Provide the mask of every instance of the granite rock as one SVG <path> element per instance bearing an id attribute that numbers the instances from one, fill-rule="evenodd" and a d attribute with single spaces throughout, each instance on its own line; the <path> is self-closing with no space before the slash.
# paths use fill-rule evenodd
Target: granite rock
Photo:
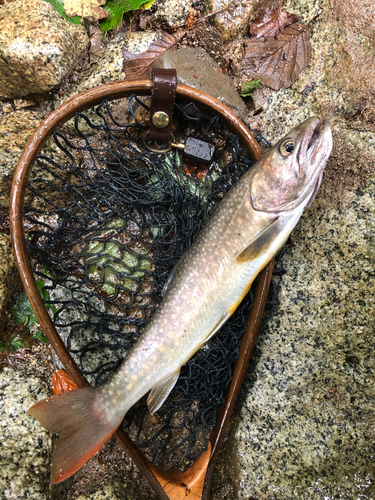
<path id="1" fill-rule="evenodd" d="M 29 110 L 20 108 L 19 110 L 13 111 L 0 118 L 0 149 L 2 153 L 0 160 L 0 211 L 5 212 L 8 210 L 11 187 L 14 171 L 20 156 L 27 142 L 36 129 L 44 119 L 46 111 L 39 108 Z M 64 165 L 68 164 L 71 160 L 57 147 L 52 137 L 46 143 L 42 149 L 49 153 L 50 158 Z M 43 165 L 35 165 L 32 170 L 31 176 L 40 176 L 46 181 L 51 179 L 50 175 L 46 170 Z M 80 152 L 76 150 L 75 155 L 76 161 L 80 160 Z M 48 199 L 48 185 L 46 182 L 45 187 L 45 193 Z"/>
<path id="2" fill-rule="evenodd" d="M 267 0 L 257 0 L 253 1 L 241 0 L 235 0 L 231 2 L 227 0 L 205 0 L 209 11 L 214 12 L 219 11 L 216 15 L 212 17 L 212 21 L 219 30 L 226 41 L 232 40 L 247 31 L 250 21 L 255 18 L 257 13 L 261 10 L 264 10 L 265 6 L 269 3 Z"/>
<path id="3" fill-rule="evenodd" d="M 10 301 L 20 282 L 12 250 L 12 245 L 10 236 L 0 233 L 0 332 L 3 331 L 4 324 L 9 306 Z"/>
<path id="4" fill-rule="evenodd" d="M 51 111 L 65 101 L 81 92 L 112 81 L 121 80 L 125 79 L 125 74 L 123 64 L 123 58 L 122 51 L 127 35 L 126 33 L 121 33 L 107 44 L 105 50 L 103 57 L 95 64 L 88 67 L 81 71 L 66 91 L 51 103 L 50 109 Z"/>
<path id="5" fill-rule="evenodd" d="M 29 368 L 22 372 L 16 369 L 6 368 L 0 371 L 0 429 L 1 441 L 0 464 L 0 497 L 5 500 L 17 500 L 25 498 L 36 500 L 48 500 L 50 491 L 50 470 L 52 441 L 50 434 L 39 425 L 32 417 L 28 416 L 26 412 L 33 404 L 49 395 L 45 379 L 40 377 L 33 362 L 28 361 Z M 44 358 L 42 362 L 45 367 Z"/>
<path id="6" fill-rule="evenodd" d="M 286 0 L 283 5 L 286 11 L 302 15 L 302 21 L 306 24 L 318 16 L 310 29 L 310 35 L 312 47 L 312 58 L 308 67 L 304 69 L 292 87 L 275 92 L 267 88 L 259 89 L 252 94 L 254 105 L 253 110 L 254 116 L 248 118 L 247 122 L 252 128 L 260 130 L 271 143 L 275 142 L 291 128 L 310 116 L 316 115 L 330 120 L 334 136 L 333 149 L 321 188 L 326 202 L 334 206 L 341 206 L 345 201 L 347 191 L 364 187 L 371 173 L 375 172 L 375 110 L 373 104 L 374 72 L 375 54 L 368 42 L 373 35 L 375 24 L 375 6 L 363 0 L 354 4 L 352 0 L 348 0 L 344 3 L 328 0 L 324 2 L 312 1 Z M 356 11 L 355 23 L 350 13 Z"/>
<path id="7" fill-rule="evenodd" d="M 19 0 L 0 7 L 0 99 L 6 99 L 17 98 L 34 94 L 41 94 L 53 91 L 74 66 L 83 53 L 88 49 L 89 39 L 85 30 L 82 26 L 73 25 L 60 16 L 50 4 L 42 0 Z"/>
<path id="8" fill-rule="evenodd" d="M 234 86 L 233 81 L 228 75 L 223 73 L 222 69 L 209 55 L 205 50 L 199 47 L 195 48 L 185 47 L 174 51 L 166 51 L 155 62 L 154 67 L 169 68 L 175 68 L 177 71 L 178 82 L 208 93 L 236 112 L 241 118 L 246 114 L 246 107 L 243 101 L 239 96 Z"/>
<path id="9" fill-rule="evenodd" d="M 183 25 L 186 21 L 192 6 L 193 0 L 165 0 L 158 3 L 157 10 L 155 16 L 156 21 L 161 21 L 166 23 L 170 26 L 176 26 Z"/>
<path id="10" fill-rule="evenodd" d="M 103 84 L 118 80 L 125 80 L 124 64 L 122 50 L 128 36 L 126 33 L 121 33 L 107 44 L 104 54 L 96 64 L 90 66 L 79 73 L 73 83 L 65 91 L 49 104 L 49 111 L 51 112 L 61 104 L 78 94 L 87 90 Z M 75 135 L 74 118 L 64 124 L 64 131 Z M 82 133 L 92 134 L 92 128 L 86 126 L 82 121 L 81 126 Z M 94 113 L 88 113 L 94 124 L 98 124 L 98 119 Z M 153 33 L 151 37 L 155 37 L 157 36 Z M 137 35 L 133 38 L 137 39 Z M 120 100 L 115 101 L 120 103 Z"/>
<path id="11" fill-rule="evenodd" d="M 126 500 L 126 496 L 124 498 L 122 489 L 113 485 L 108 485 L 100 487 L 102 488 L 92 494 L 84 494 L 77 497 L 77 500 Z"/>
<path id="12" fill-rule="evenodd" d="M 238 498 L 276 499 L 375 498 L 374 439 L 375 395 L 374 318 L 375 260 L 375 176 L 364 190 L 350 193 L 343 209 L 339 210 L 321 205 L 318 197 L 311 210 L 305 213 L 293 234 L 292 241 L 277 260 L 277 265 L 286 272 L 278 281 L 280 304 L 275 314 L 265 322 L 258 338 L 252 365 L 244 391 L 242 407 L 232 421 L 232 429 L 218 465 L 226 468 L 236 486 Z M 238 461 L 235 468 L 226 466 L 228 454 Z M 220 498 L 219 490 L 213 498 Z"/>
<path id="13" fill-rule="evenodd" d="M 9 198 L 14 171 L 22 151 L 28 140 L 43 117 L 40 111 L 34 110 L 23 110 L 13 111 L 1 117 L 0 118 L 0 148 L 1 152 L 0 161 L 0 208 L 2 211 L 7 210 L 9 203 Z"/>

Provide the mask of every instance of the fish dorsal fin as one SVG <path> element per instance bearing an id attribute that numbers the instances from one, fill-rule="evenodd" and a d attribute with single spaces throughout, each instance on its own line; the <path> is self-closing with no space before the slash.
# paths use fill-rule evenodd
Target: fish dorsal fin
<path id="1" fill-rule="evenodd" d="M 236 257 L 236 264 L 242 264 L 254 260 L 261 254 L 268 242 L 273 240 L 279 232 L 279 229 L 277 225 L 277 221 L 280 220 L 278 216 L 271 221 L 269 225 L 250 242 Z"/>
<path id="2" fill-rule="evenodd" d="M 147 403 L 150 414 L 155 413 L 163 404 L 175 385 L 178 379 L 180 372 L 180 370 L 167 379 L 161 384 L 153 388 L 150 392 L 147 399 Z"/>

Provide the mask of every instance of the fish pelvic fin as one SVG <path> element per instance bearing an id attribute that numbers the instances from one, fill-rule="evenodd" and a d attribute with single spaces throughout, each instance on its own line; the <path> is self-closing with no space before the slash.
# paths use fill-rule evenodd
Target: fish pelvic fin
<path id="1" fill-rule="evenodd" d="M 268 243 L 276 237 L 279 232 L 279 228 L 277 226 L 277 221 L 280 219 L 277 217 L 272 220 L 268 226 L 259 234 L 236 256 L 236 264 L 242 264 L 254 260 L 261 255 L 263 251 L 267 248 Z"/>
<path id="2" fill-rule="evenodd" d="M 100 448 L 105 441 L 114 433 L 124 417 L 117 412 L 116 416 L 112 415 L 106 408 L 98 391 L 92 387 L 87 387 L 79 390 L 68 391 L 41 401 L 32 406 L 27 413 L 35 418 L 48 430 L 54 433 L 59 434 L 60 438 L 57 442 L 52 461 L 52 483 L 57 483 L 69 477 L 87 462 Z"/>

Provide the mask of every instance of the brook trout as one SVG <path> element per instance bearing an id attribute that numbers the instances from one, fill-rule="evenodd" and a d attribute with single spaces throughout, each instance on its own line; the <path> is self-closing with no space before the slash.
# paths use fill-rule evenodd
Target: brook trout
<path id="1" fill-rule="evenodd" d="M 149 391 L 148 404 L 151 414 L 159 409 L 176 383 L 181 367 L 209 340 L 234 312 L 250 288 L 255 278 L 282 246 L 297 223 L 305 207 L 311 204 L 320 185 L 324 168 L 332 147 L 332 138 L 329 123 L 312 117 L 293 129 L 257 163 L 231 188 L 191 247 L 179 261 L 167 283 L 167 289 L 162 302 L 135 345 L 128 353 L 119 369 L 107 383 L 96 388 L 90 387 L 63 393 L 38 402 L 28 412 L 50 431 L 60 435 L 53 458 L 52 482 L 59 482 L 70 476 L 86 462 L 117 429 L 129 409 Z"/>

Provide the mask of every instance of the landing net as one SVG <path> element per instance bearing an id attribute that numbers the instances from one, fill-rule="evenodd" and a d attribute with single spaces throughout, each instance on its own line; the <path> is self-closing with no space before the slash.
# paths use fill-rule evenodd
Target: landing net
<path id="1" fill-rule="evenodd" d="M 180 151 L 176 150 L 161 154 L 148 150 L 142 138 L 147 130 L 148 102 L 133 96 L 128 99 L 100 105 L 77 115 L 56 132 L 36 159 L 27 188 L 24 215 L 24 227 L 34 273 L 45 304 L 56 328 L 82 372 L 93 385 L 102 384 L 117 370 L 127 352 L 135 342 L 160 303 L 163 286 L 175 264 L 191 244 L 227 191 L 252 165 L 237 137 L 228 131 L 218 118 L 210 116 L 192 103 L 176 103 L 174 113 L 174 133 L 176 140 L 184 142 L 189 135 L 215 144 L 215 156 L 211 166 L 199 168 L 184 161 Z M 224 392 L 231 379 L 233 363 L 238 356 L 241 339 L 253 301 L 251 290 L 238 310 L 213 339 L 199 351 L 182 369 L 178 382 L 162 408 L 152 418 L 148 413 L 144 398 L 130 410 L 123 424 L 138 445 L 154 463 L 182 468 L 191 464 L 206 447 L 209 431 L 216 424 L 218 410 L 224 398 Z"/>

